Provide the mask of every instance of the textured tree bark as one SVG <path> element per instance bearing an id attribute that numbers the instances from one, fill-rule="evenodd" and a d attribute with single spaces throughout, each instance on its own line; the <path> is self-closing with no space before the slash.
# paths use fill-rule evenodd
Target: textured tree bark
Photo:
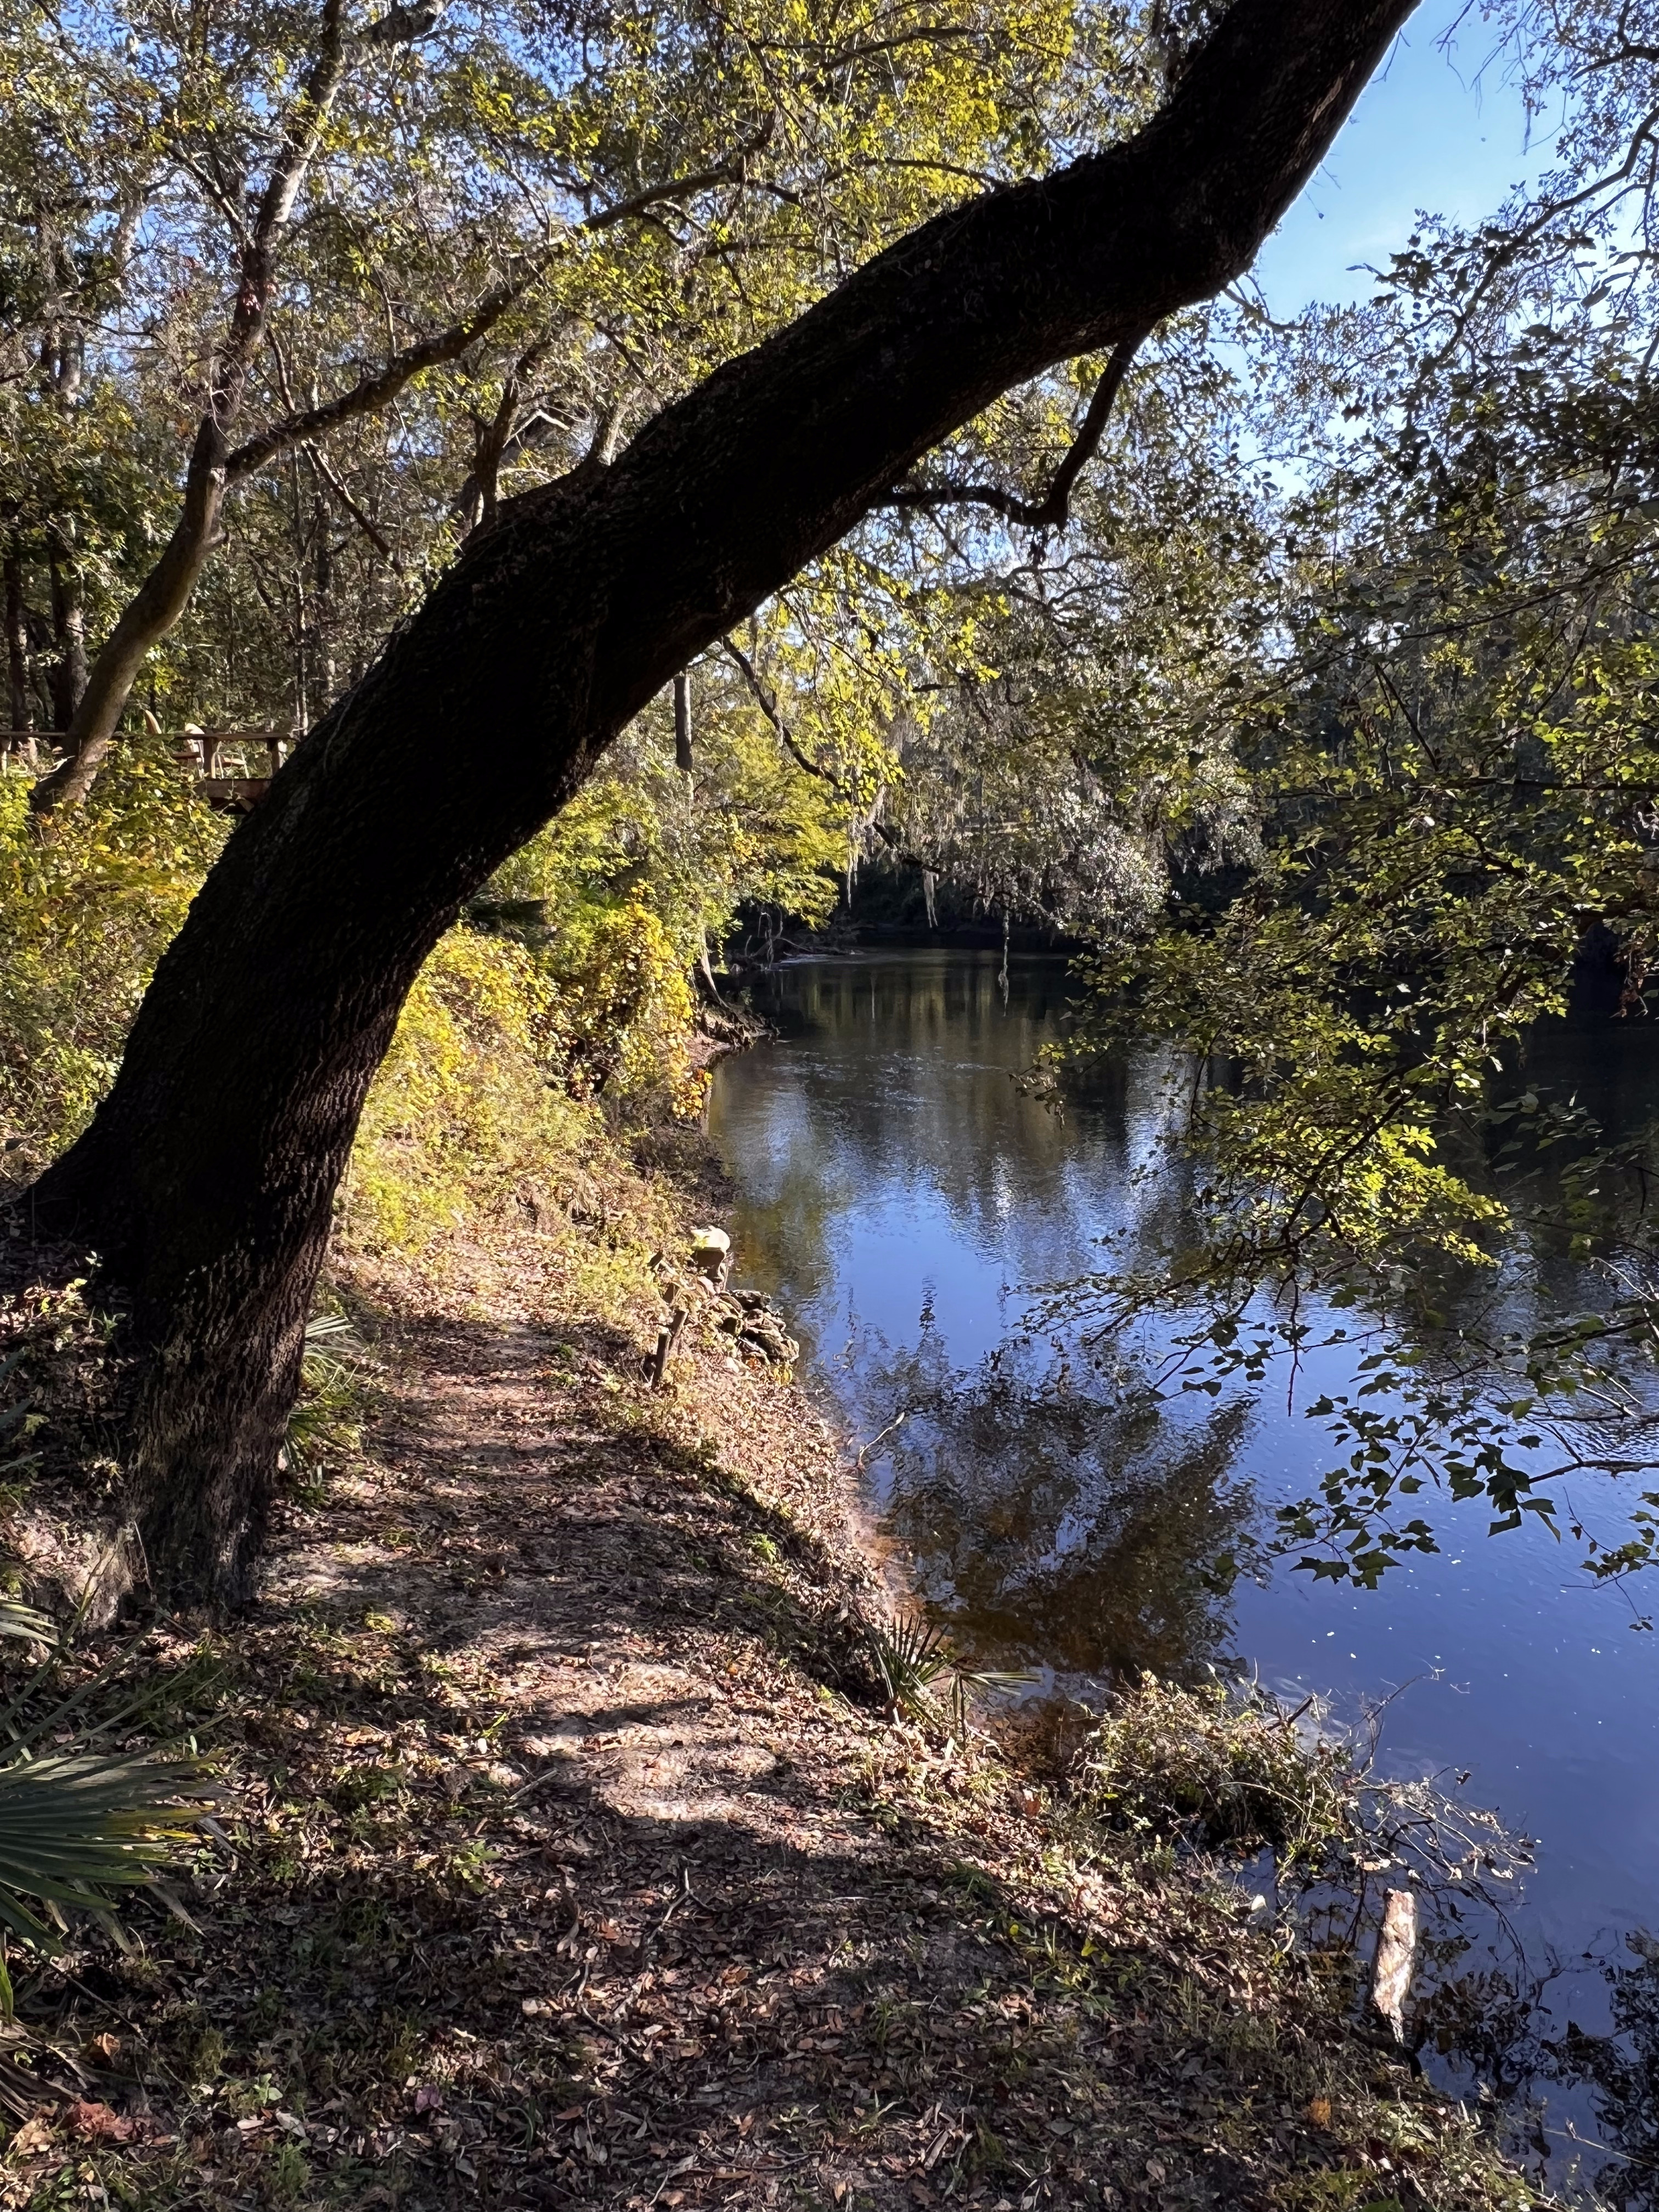
<path id="1" fill-rule="evenodd" d="M 86 1238 L 129 1296 L 144 1379 L 130 1455 L 139 1523 L 157 1590 L 173 1601 L 225 1601 L 246 1595 L 300 1364 L 307 1304 L 362 1101 L 414 975 L 466 897 L 576 789 L 614 736 L 686 663 L 839 538 L 928 449 L 1007 388 L 1078 351 L 1103 349 L 1238 276 L 1322 154 L 1413 0 L 1238 0 L 1159 117 L 1137 137 L 1045 179 L 988 193 L 935 220 L 878 257 L 792 326 L 721 370 L 647 427 L 613 466 L 592 465 L 501 508 L 371 672 L 291 757 L 259 811 L 237 830 L 155 976 L 114 1087 L 84 1136 L 35 1186 L 31 1211 L 44 1228 Z M 480 732 L 477 774 L 455 774 L 457 737 Z"/>

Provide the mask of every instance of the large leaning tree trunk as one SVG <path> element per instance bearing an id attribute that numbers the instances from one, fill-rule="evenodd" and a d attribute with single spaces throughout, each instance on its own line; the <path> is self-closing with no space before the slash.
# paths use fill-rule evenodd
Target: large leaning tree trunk
<path id="1" fill-rule="evenodd" d="M 851 528 L 921 455 L 1009 387 L 1079 352 L 1109 349 L 1237 276 L 1322 156 L 1413 0 L 1237 0 L 1157 119 L 1135 137 L 1044 179 L 988 193 L 902 240 L 779 336 L 728 364 L 648 426 L 612 466 L 591 465 L 501 508 L 377 664 L 283 768 L 261 809 L 235 832 L 153 980 L 114 1086 L 82 1139 L 34 1186 L 25 1218 L 92 1245 L 129 1300 L 143 1380 L 128 1455 L 134 1504 L 156 1593 L 173 1603 L 232 1602 L 246 1594 L 300 1364 L 307 1310 L 362 1102 L 413 978 L 465 898 L 575 791 L 617 732 L 689 661 Z"/>

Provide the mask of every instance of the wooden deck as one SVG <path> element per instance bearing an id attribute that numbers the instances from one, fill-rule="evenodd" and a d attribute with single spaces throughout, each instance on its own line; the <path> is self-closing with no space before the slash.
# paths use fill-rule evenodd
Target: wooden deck
<path id="1" fill-rule="evenodd" d="M 296 740 L 294 734 L 263 727 L 255 729 L 185 730 L 157 733 L 172 744 L 175 763 L 198 780 L 207 803 L 217 811 L 243 815 L 251 811 L 265 795 L 273 775 Z M 65 733 L 55 731 L 0 729 L 0 773 L 47 769 L 67 755 Z M 264 775 L 229 775 L 220 773 L 225 754 L 233 750 L 257 757 L 262 752 L 268 764 Z"/>

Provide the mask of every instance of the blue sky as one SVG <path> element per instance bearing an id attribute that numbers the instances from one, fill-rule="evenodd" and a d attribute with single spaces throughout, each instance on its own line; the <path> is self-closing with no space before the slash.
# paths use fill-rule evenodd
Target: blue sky
<path id="1" fill-rule="evenodd" d="M 1494 211 L 1510 185 L 1539 172 L 1550 149 L 1548 127 L 1537 128 L 1528 152 L 1523 107 L 1500 62 L 1483 70 L 1492 52 L 1492 29 L 1459 0 L 1424 0 L 1384 68 L 1369 87 L 1322 167 L 1257 259 L 1255 273 L 1274 315 L 1290 315 L 1313 298 L 1340 301 L 1365 295 L 1370 280 L 1350 269 L 1356 261 L 1380 264 L 1409 237 L 1419 208 L 1471 223 Z M 1438 41 L 1462 17 L 1447 51 Z"/>

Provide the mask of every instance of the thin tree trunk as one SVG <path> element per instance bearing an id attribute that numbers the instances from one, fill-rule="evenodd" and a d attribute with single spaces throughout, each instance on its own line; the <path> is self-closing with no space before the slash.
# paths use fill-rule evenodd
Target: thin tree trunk
<path id="1" fill-rule="evenodd" d="M 489 289 L 457 324 L 405 348 L 335 398 L 282 420 L 231 449 L 228 435 L 240 419 L 252 365 L 264 343 L 281 242 L 342 79 L 345 59 L 339 0 L 325 0 L 319 52 L 289 121 L 283 150 L 268 184 L 252 238 L 244 248 L 235 308 L 215 362 L 213 387 L 191 450 L 180 514 L 161 556 L 122 615 L 91 667 L 75 719 L 69 726 L 70 755 L 59 769 L 33 786 L 30 805 L 38 814 L 82 803 L 97 778 L 144 659 L 183 615 L 216 539 L 225 492 L 286 453 L 321 441 L 347 422 L 379 412 L 424 370 L 458 359 L 528 293 L 550 258 L 545 252 Z M 747 158 L 764 143 L 764 134 L 708 170 L 651 186 L 586 219 L 582 230 L 600 233 L 663 202 L 742 179 Z M 432 27 L 426 11 L 392 8 L 359 34 L 359 43 L 396 44 Z M 484 499 L 493 516 L 501 451 L 496 452 Z M 523 358 L 533 366 L 542 349 L 538 345 Z"/>
<path id="2" fill-rule="evenodd" d="M 33 708 L 29 688 L 27 629 L 21 547 L 19 534 L 14 531 L 8 536 L 3 566 L 4 611 L 8 671 L 9 727 L 15 732 L 31 731 L 33 726 Z"/>
<path id="3" fill-rule="evenodd" d="M 677 770 L 689 777 L 696 771 L 693 750 L 690 684 L 689 673 L 683 672 L 675 677 L 673 684 L 673 706 Z"/>
<path id="4" fill-rule="evenodd" d="M 282 141 L 252 228 L 241 247 L 234 307 L 213 362 L 207 404 L 192 444 L 179 516 L 159 560 L 125 610 L 80 688 L 74 715 L 66 720 L 70 755 L 59 769 L 34 786 L 30 802 L 38 813 L 83 801 L 112 744 L 129 695 L 150 648 L 169 632 L 184 611 L 211 549 L 226 486 L 229 434 L 240 416 L 252 366 L 264 343 L 276 282 L 276 260 L 297 201 L 345 74 L 347 52 L 341 0 L 323 0 L 312 63 L 284 119 Z"/>
<path id="5" fill-rule="evenodd" d="M 202 422 L 192 452 L 180 514 L 161 555 L 122 613 L 88 672 L 82 666 L 82 687 L 72 714 L 59 720 L 68 733 L 69 758 L 36 787 L 33 802 L 37 812 L 82 803 L 90 790 L 114 736 L 129 696 L 150 650 L 174 625 L 186 606 L 212 547 L 224 490 L 223 436 L 210 416 Z"/>
<path id="6" fill-rule="evenodd" d="M 592 466 L 501 507 L 365 678 L 284 765 L 262 807 L 236 830 L 155 975 L 114 1086 L 84 1136 L 37 1184 L 29 1212 L 46 1230 L 83 1237 L 129 1295 L 143 1385 L 129 1459 L 144 1547 L 160 1594 L 177 1601 L 246 1594 L 301 1356 L 308 1303 L 364 1097 L 417 970 L 465 900 L 574 793 L 617 733 L 685 665 L 842 536 L 931 447 L 1011 386 L 1073 353 L 1106 349 L 1237 276 L 1323 153 L 1411 0 L 1238 0 L 1160 117 L 1135 139 L 1042 180 L 986 194 L 902 240 L 793 325 L 660 414 L 612 467 Z M 483 732 L 473 774 L 454 774 L 454 747 Z"/>
<path id="7" fill-rule="evenodd" d="M 47 544 L 52 612 L 56 653 L 53 678 L 53 701 L 57 727 L 70 730 L 87 683 L 83 599 L 72 523 L 59 520 L 48 527 Z"/>

